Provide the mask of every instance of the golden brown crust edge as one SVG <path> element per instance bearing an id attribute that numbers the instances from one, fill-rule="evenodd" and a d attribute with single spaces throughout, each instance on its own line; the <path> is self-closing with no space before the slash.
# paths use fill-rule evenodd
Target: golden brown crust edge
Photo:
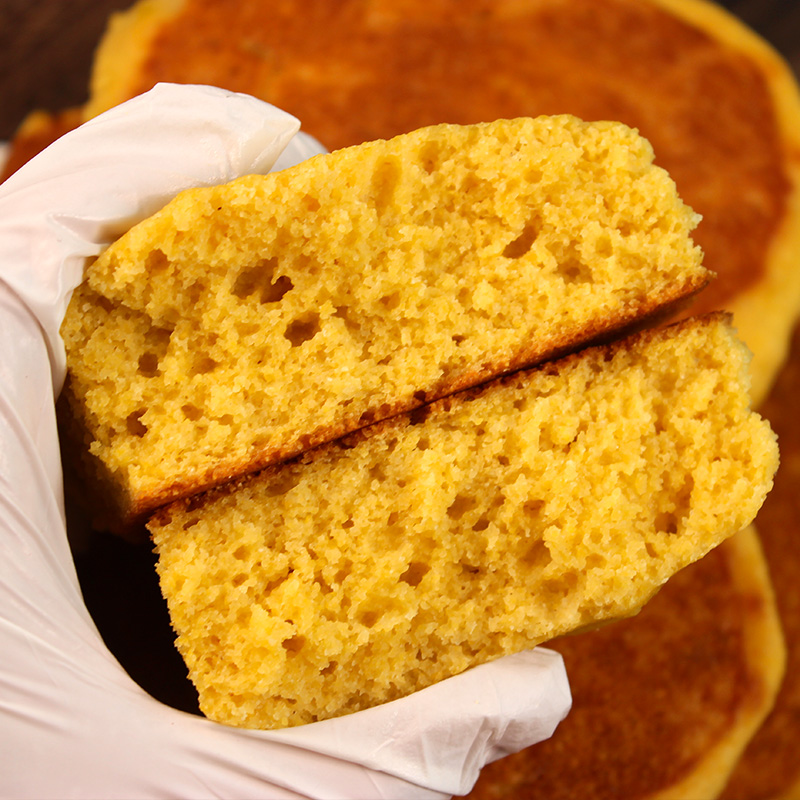
<path id="1" fill-rule="evenodd" d="M 439 385 L 432 391 L 419 391 L 408 401 L 381 407 L 366 417 L 344 419 L 337 427 L 327 427 L 298 437 L 282 449 L 257 452 L 245 461 L 220 462 L 213 469 L 190 481 L 174 482 L 159 492 L 136 497 L 126 508 L 119 504 L 122 515 L 122 528 L 136 528 L 159 508 L 206 491 L 299 456 L 312 449 L 346 436 L 367 426 L 414 410 L 424 404 L 479 386 L 500 376 L 562 357 L 586 347 L 619 339 L 635 331 L 655 325 L 672 316 L 706 285 L 711 276 L 693 278 L 658 298 L 652 298 L 625 313 L 599 320 L 593 325 L 549 343 L 544 347 L 537 343 L 531 343 L 506 364 L 488 364 L 463 376 L 458 380 Z"/>
<path id="2" fill-rule="evenodd" d="M 148 528 L 151 522 L 157 526 L 165 524 L 175 510 L 200 508 L 206 500 L 214 496 L 233 493 L 248 482 L 260 476 L 277 473 L 285 463 L 313 459 L 329 449 L 352 448 L 366 438 L 405 424 L 409 418 L 420 423 L 434 409 L 456 403 L 471 400 L 496 386 L 518 379 L 519 373 L 540 370 L 558 370 L 559 365 L 581 356 L 581 352 L 588 347 L 604 347 L 608 357 L 630 346 L 634 342 L 660 335 L 660 328 L 645 328 L 623 337 L 603 342 L 600 332 L 586 347 L 574 348 L 553 358 L 506 372 L 491 379 L 415 405 L 369 424 L 350 431 L 343 435 L 331 437 L 315 445 L 247 473 L 243 473 L 217 485 L 191 493 L 162 505 L 149 515 Z M 689 318 L 673 323 L 670 327 L 701 324 L 712 325 L 719 321 L 731 324 L 731 315 L 726 312 L 713 312 L 699 318 Z"/>

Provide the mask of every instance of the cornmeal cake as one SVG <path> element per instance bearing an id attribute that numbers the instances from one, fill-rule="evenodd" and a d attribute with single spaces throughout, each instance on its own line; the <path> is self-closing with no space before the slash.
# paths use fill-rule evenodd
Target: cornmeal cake
<path id="1" fill-rule="evenodd" d="M 800 503 L 797 496 L 800 483 L 800 422 L 797 411 L 800 392 L 800 328 L 795 329 L 790 359 L 763 408 L 781 440 L 781 467 L 776 477 L 774 490 L 759 516 L 758 528 L 775 589 L 780 616 L 787 643 L 788 657 L 786 674 L 774 709 L 745 752 L 721 798 L 725 800 L 793 800 L 800 797 L 800 762 L 797 757 L 797 742 L 800 735 L 800 580 L 800 555 L 797 544 L 800 533 Z"/>
<path id="2" fill-rule="evenodd" d="M 295 3 L 271 0 L 268 13 L 251 0 L 141 0 L 128 11 L 113 16 L 95 59 L 86 119 L 162 81 L 214 84 L 258 96 L 291 112 L 330 149 L 393 136 L 431 124 L 485 122 L 500 118 L 569 113 L 588 120 L 614 119 L 636 128 L 653 144 L 659 163 L 671 173 L 683 198 L 703 217 L 696 238 L 718 279 L 702 297 L 700 309 L 728 308 L 734 312 L 740 334 L 754 353 L 754 402 L 762 400 L 785 354 L 792 323 L 800 309 L 800 157 L 800 102 L 792 71 L 767 43 L 716 4 L 699 0 L 447 0 L 339 0 L 308 0 L 299 14 Z M 26 147 L 26 134 L 20 132 L 19 150 Z"/>
<path id="3" fill-rule="evenodd" d="M 752 527 L 735 535 L 695 564 L 674 576 L 637 616 L 598 629 L 547 643 L 564 656 L 573 697 L 573 708 L 550 739 L 487 766 L 469 796 L 470 800 L 610 798 L 629 800 L 709 800 L 719 796 L 744 747 L 773 705 L 784 670 L 786 654 L 772 586 L 756 532 Z M 731 793 L 731 800 L 747 800 L 768 795 Z"/>
<path id="4" fill-rule="evenodd" d="M 749 410 L 748 354 L 722 314 L 640 334 L 609 346 L 592 348 L 388 420 L 235 484 L 161 510 L 149 524 L 159 556 L 158 571 L 181 651 L 207 717 L 233 725 L 260 728 L 288 726 L 341 715 L 401 697 L 469 667 L 601 621 L 625 617 L 637 611 L 667 579 L 752 521 L 771 485 L 779 456 L 769 424 Z"/>
<path id="5" fill-rule="evenodd" d="M 463 126 L 443 125 L 321 156 L 283 172 L 243 178 L 225 186 L 188 191 L 124 236 L 88 269 L 86 284 L 75 293 L 63 326 L 69 373 L 62 400 L 92 460 L 100 483 L 116 500 L 118 514 L 128 521 L 172 500 L 283 459 L 372 422 L 519 367 L 552 357 L 659 313 L 701 288 L 709 277 L 690 235 L 697 216 L 680 200 L 667 173 L 653 165 L 650 145 L 633 131 L 617 123 L 586 123 L 565 115 Z"/>
<path id="6" fill-rule="evenodd" d="M 326 2 L 311 0 L 297 18 L 291 4 L 271 3 L 269 15 L 249 0 L 232 0 L 223 4 L 202 0 L 141 0 L 126 14 L 115 16 L 94 66 L 92 113 L 148 88 L 157 80 L 213 83 L 286 104 L 330 147 L 397 133 L 434 122 L 473 122 L 501 117 L 569 112 L 585 118 L 618 119 L 638 128 L 654 145 L 659 163 L 670 171 L 684 199 L 704 217 L 694 236 L 705 252 L 705 264 L 720 276 L 699 297 L 702 308 L 733 307 L 739 331 L 754 353 L 754 400 L 763 398 L 786 349 L 787 333 L 797 312 L 798 131 L 797 92 L 790 70 L 763 41 L 714 4 L 692 0 L 522 0 L 509 17 L 507 0 L 497 0 L 488 11 L 478 0 L 458 0 L 458 12 L 441 25 L 448 4 L 370 0 L 368 16 L 360 17 L 352 0 L 341 0 L 337 18 L 325 18 Z M 763 759 L 747 758 L 749 787 L 772 786 L 798 776 L 794 743 L 800 734 L 785 691 L 779 700 L 780 723 L 760 745 Z M 575 742 L 575 764 L 616 758 L 621 752 L 607 736 Z M 678 712 L 685 696 L 677 692 L 650 694 L 642 720 Z M 719 735 L 714 713 L 694 717 L 695 743 Z M 706 587 L 697 570 L 684 586 L 687 595 L 700 597 Z M 784 606 L 798 595 L 795 582 L 781 581 Z M 674 761 L 665 755 L 661 764 L 650 763 L 660 776 L 669 775 Z M 773 561 L 789 568 L 791 552 L 775 547 Z M 618 670 L 616 694 L 627 692 L 627 672 Z M 685 614 L 701 615 L 702 601 L 683 608 Z M 653 752 L 658 753 L 658 726 L 650 729 Z M 597 638 L 595 658 L 603 659 L 603 638 Z M 750 700 L 743 696 L 741 713 L 749 714 Z M 384 25 L 365 29 L 364 19 Z M 765 540 L 779 535 L 762 529 Z M 20 133 L 13 149 L 26 143 Z M 634 774 L 632 760 L 623 773 Z M 329 55 L 337 47 L 335 66 Z M 370 81 L 381 89 L 369 92 Z M 794 526 L 781 529 L 789 537 Z"/>

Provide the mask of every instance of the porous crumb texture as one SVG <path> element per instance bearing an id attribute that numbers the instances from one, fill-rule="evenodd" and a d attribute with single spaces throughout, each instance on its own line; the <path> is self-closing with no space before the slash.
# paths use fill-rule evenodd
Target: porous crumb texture
<path id="1" fill-rule="evenodd" d="M 634 614 L 672 574 L 751 522 L 765 497 L 777 466 L 777 444 L 768 424 L 748 408 L 747 352 L 734 335 L 725 316 L 716 316 L 634 336 L 623 344 L 595 348 L 436 403 L 376 425 L 239 483 L 162 509 L 149 524 L 159 554 L 158 569 L 181 651 L 207 716 L 232 725 L 265 728 L 295 725 L 348 713 L 400 697 L 473 666 L 596 622 Z"/>
<path id="2" fill-rule="evenodd" d="M 225 186 L 186 192 L 153 217 L 131 230 L 88 269 L 88 281 L 75 294 L 63 327 L 71 371 L 65 397 L 86 428 L 91 450 L 115 486 L 128 513 L 138 513 L 231 476 L 287 458 L 325 440 L 587 340 L 700 288 L 708 277 L 690 237 L 697 216 L 681 202 L 667 173 L 653 165 L 650 144 L 617 122 L 589 124 L 566 116 L 504 121 L 472 126 L 438 126 L 320 156 L 285 172 L 244 178 Z"/>

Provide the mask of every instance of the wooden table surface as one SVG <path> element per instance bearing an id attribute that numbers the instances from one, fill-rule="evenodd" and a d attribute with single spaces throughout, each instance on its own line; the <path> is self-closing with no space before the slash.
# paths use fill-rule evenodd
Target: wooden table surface
<path id="1" fill-rule="evenodd" d="M 108 15 L 113 11 L 131 6 L 131 0 L 0 0 L 0 140 L 9 138 L 25 115 L 34 109 L 58 110 L 86 101 L 88 78 L 94 48 L 104 29 Z M 729 0 L 723 4 L 770 41 L 782 52 L 798 74 L 800 74 L 800 0 Z"/>

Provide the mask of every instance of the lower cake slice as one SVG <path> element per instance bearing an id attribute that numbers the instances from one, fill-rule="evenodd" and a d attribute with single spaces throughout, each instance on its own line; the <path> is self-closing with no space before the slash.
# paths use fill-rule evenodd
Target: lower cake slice
<path id="1" fill-rule="evenodd" d="M 380 423 L 242 481 L 163 508 L 149 523 L 159 558 L 158 570 L 180 650 L 206 715 L 226 724 L 256 728 L 291 726 L 345 714 L 398 698 L 476 665 L 596 623 L 632 615 L 674 574 L 750 523 L 770 490 L 778 459 L 776 440 L 767 423 L 749 409 L 748 354 L 725 315 L 717 314 L 646 332 L 515 374 Z"/>
<path id="2" fill-rule="evenodd" d="M 244 177 L 227 185 L 184 192 L 154 216 L 130 230 L 87 269 L 86 282 L 75 292 L 62 328 L 69 373 L 61 401 L 63 427 L 83 455 L 97 498 L 109 497 L 115 527 L 143 518 L 156 507 L 285 459 L 375 421 L 607 336 L 684 300 L 704 286 L 710 276 L 690 235 L 699 218 L 680 199 L 668 174 L 653 164 L 653 149 L 635 131 L 616 122 L 589 123 L 563 116 L 504 120 L 471 126 L 441 125 L 319 156 L 281 172 Z"/>

